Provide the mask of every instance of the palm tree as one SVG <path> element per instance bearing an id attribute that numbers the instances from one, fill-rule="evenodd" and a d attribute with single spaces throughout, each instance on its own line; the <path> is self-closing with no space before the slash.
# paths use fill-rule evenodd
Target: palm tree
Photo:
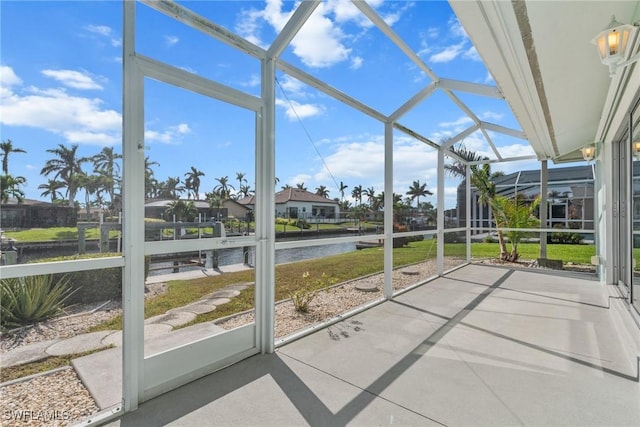
<path id="1" fill-rule="evenodd" d="M 150 161 L 149 156 L 146 156 L 144 161 L 145 175 L 145 194 L 147 198 L 153 198 L 157 197 L 158 189 L 157 190 L 158 182 L 154 176 L 154 172 L 151 166 L 160 166 L 159 162 Z"/>
<path id="2" fill-rule="evenodd" d="M 428 195 L 432 195 L 433 193 L 426 189 L 426 183 L 420 184 L 419 180 L 415 180 L 411 185 L 409 191 L 405 192 L 409 197 L 410 195 L 410 199 L 413 203 L 413 200 L 417 200 L 417 206 L 418 208 L 420 203 L 419 199 L 421 196 L 424 197 Z"/>
<path id="3" fill-rule="evenodd" d="M 243 197 L 248 197 L 252 192 L 252 191 L 249 185 L 242 185 L 239 189 L 239 194 Z"/>
<path id="4" fill-rule="evenodd" d="M 184 187 L 187 191 L 187 197 L 190 198 L 190 194 L 193 194 L 195 200 L 199 200 L 199 193 L 201 182 L 200 177 L 205 175 L 205 173 L 192 166 L 191 167 L 191 171 L 184 174 L 185 178 L 185 187 Z"/>
<path id="5" fill-rule="evenodd" d="M 465 161 L 463 162 L 456 159 L 453 163 L 444 165 L 445 172 L 452 176 L 464 179 L 466 178 L 466 167 L 467 163 L 488 160 L 488 158 L 484 157 L 473 151 L 467 149 L 465 145 L 462 143 L 456 146 L 452 146 L 449 150 Z M 441 141 L 441 143 L 446 143 L 450 138 L 446 138 Z"/>
<path id="6" fill-rule="evenodd" d="M 478 190 L 478 202 L 483 206 L 489 206 L 493 212 L 497 228 L 504 227 L 504 216 L 500 205 L 496 201 L 496 186 L 493 180 L 500 173 L 492 173 L 490 164 L 484 163 L 480 165 L 474 164 L 470 166 L 470 176 L 471 184 Z M 487 160 L 487 158 L 483 157 L 472 151 L 465 149 L 467 148 L 461 143 L 458 147 L 453 146 L 449 149 L 467 162 Z M 466 178 L 466 164 L 458 161 L 450 165 L 445 165 L 446 171 L 451 174 L 462 178 Z M 497 234 L 500 247 L 500 260 L 507 260 L 509 256 L 507 250 L 503 232 L 499 228 Z"/>
<path id="7" fill-rule="evenodd" d="M 291 188 L 293 187 L 289 184 L 284 184 L 286 185 L 282 186 L 281 187 L 282 190 L 286 190 Z"/>
<path id="8" fill-rule="evenodd" d="M 239 186 L 238 185 L 238 190 L 239 192 L 243 185 L 243 182 L 247 182 L 247 180 L 245 178 L 246 174 L 241 172 L 236 172 L 236 181 L 237 179 Z"/>
<path id="9" fill-rule="evenodd" d="M 91 200 L 91 196 L 99 192 L 100 187 L 102 187 L 101 176 L 99 175 L 93 175 L 81 174 L 79 180 L 79 188 L 83 188 L 85 191 L 85 205 L 87 216 L 91 215 L 90 214 Z"/>
<path id="10" fill-rule="evenodd" d="M 341 201 L 344 200 L 344 195 L 345 191 L 348 187 L 348 185 L 344 184 L 343 181 L 341 181 L 339 187 L 339 191 L 341 195 Z"/>
<path id="11" fill-rule="evenodd" d="M 308 190 L 304 183 L 305 182 L 301 182 L 296 184 L 296 188 L 301 190 L 306 191 Z"/>
<path id="12" fill-rule="evenodd" d="M 193 201 L 173 200 L 167 205 L 165 212 L 168 218 L 175 215 L 175 221 L 190 221 L 194 220 L 197 213 L 197 209 Z"/>
<path id="13" fill-rule="evenodd" d="M 376 197 L 374 187 L 370 187 L 363 191 L 364 195 L 366 195 L 369 202 L 370 207 L 373 208 L 375 197 Z"/>
<path id="14" fill-rule="evenodd" d="M 362 203 L 363 189 L 361 185 L 359 185 L 354 187 L 351 194 L 354 199 L 359 202 L 360 206 Z"/>
<path id="15" fill-rule="evenodd" d="M 221 199 L 225 200 L 230 198 L 231 194 L 230 190 L 235 189 L 232 185 L 228 184 L 229 178 L 228 176 L 224 176 L 219 178 L 215 178 L 219 184 L 214 187 L 213 191 L 217 193 Z"/>
<path id="16" fill-rule="evenodd" d="M 326 186 L 322 185 L 320 185 L 320 186 L 316 188 L 316 190 L 315 194 L 325 198 L 328 198 L 329 196 L 329 191 Z"/>
<path id="17" fill-rule="evenodd" d="M 8 202 L 10 198 L 16 198 L 19 204 L 23 202 L 25 196 L 23 191 L 18 187 L 26 182 L 25 178 L 20 176 L 14 177 L 8 174 L 0 175 L 0 203 L 4 204 Z"/>
<path id="18" fill-rule="evenodd" d="M 47 176 L 54 173 L 53 179 L 58 179 L 63 183 L 67 190 L 66 194 L 69 201 L 69 207 L 74 207 L 76 194 L 79 187 L 80 179 L 82 172 L 81 164 L 89 160 L 88 158 L 77 158 L 78 144 L 72 144 L 69 148 L 60 143 L 57 148 L 45 150 L 57 156 L 56 158 L 47 161 L 41 171 L 41 174 Z"/>
<path id="19" fill-rule="evenodd" d="M 382 210 L 384 207 L 385 192 L 383 190 L 381 193 L 374 197 L 373 205 L 372 210 Z M 392 193 L 393 203 L 393 207 L 397 208 L 401 207 L 402 201 L 402 196 L 396 193 Z"/>
<path id="20" fill-rule="evenodd" d="M 10 153 L 26 153 L 26 151 L 22 149 L 13 147 L 11 139 L 6 139 L 8 140 L 0 142 L 0 149 L 2 152 L 2 172 L 6 175 L 8 175 L 8 158 Z"/>
<path id="21" fill-rule="evenodd" d="M 219 217 L 221 210 L 223 206 L 223 201 L 219 193 L 215 191 L 205 193 L 205 198 L 209 203 L 209 205 L 213 212 L 214 217 Z"/>
<path id="22" fill-rule="evenodd" d="M 64 187 L 64 184 L 60 182 L 55 180 L 49 179 L 47 184 L 43 184 L 39 185 L 38 189 L 46 190 L 41 193 L 41 197 L 50 197 L 53 204 L 58 200 L 58 196 L 62 198 L 62 194 L 59 190 Z"/>
<path id="23" fill-rule="evenodd" d="M 507 261 L 514 262 L 519 259 L 518 245 L 522 239 L 531 234 L 517 230 L 521 228 L 537 228 L 541 225 L 539 219 L 535 217 L 535 213 L 540 201 L 539 196 L 530 203 L 525 200 L 521 195 L 513 198 L 509 198 L 502 196 L 495 196 L 495 205 L 499 207 L 500 216 L 496 216 L 496 221 L 499 227 L 508 228 L 512 230 L 506 232 L 511 246 L 511 250 L 506 259 Z"/>
<path id="24" fill-rule="evenodd" d="M 343 200 L 339 202 L 341 212 L 342 211 L 349 211 L 349 210 L 351 207 L 351 202 L 347 200 Z"/>
<path id="25" fill-rule="evenodd" d="M 168 177 L 166 181 L 160 183 L 159 187 L 158 197 L 165 199 L 179 199 L 185 188 L 181 185 L 181 181 L 179 177 Z"/>
<path id="26" fill-rule="evenodd" d="M 95 171 L 103 177 L 100 181 L 104 184 L 104 188 L 108 192 L 112 204 L 115 198 L 115 185 L 119 180 L 120 165 L 117 161 L 118 159 L 122 159 L 122 155 L 115 152 L 112 147 L 104 147 L 101 152 L 91 158 L 93 162 Z"/>

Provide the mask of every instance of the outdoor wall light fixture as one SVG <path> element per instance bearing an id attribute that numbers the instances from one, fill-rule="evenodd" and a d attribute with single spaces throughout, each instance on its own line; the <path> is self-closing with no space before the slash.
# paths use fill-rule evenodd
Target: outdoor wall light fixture
<path id="1" fill-rule="evenodd" d="M 595 146 L 591 145 L 590 145 L 581 149 L 582 155 L 584 159 L 584 160 L 588 162 L 594 159 L 595 155 Z"/>
<path id="2" fill-rule="evenodd" d="M 637 160 L 640 160 L 640 141 L 636 141 L 632 143 L 632 147 L 633 155 Z"/>
<path id="3" fill-rule="evenodd" d="M 613 15 L 610 24 L 591 41 L 597 46 L 600 58 L 602 63 L 609 66 L 609 72 L 611 77 L 615 74 L 618 68 L 624 67 L 636 61 L 640 60 L 640 54 L 636 55 L 628 60 L 624 61 L 625 56 L 627 52 L 628 43 L 632 34 L 636 29 L 633 25 L 619 23 Z"/>

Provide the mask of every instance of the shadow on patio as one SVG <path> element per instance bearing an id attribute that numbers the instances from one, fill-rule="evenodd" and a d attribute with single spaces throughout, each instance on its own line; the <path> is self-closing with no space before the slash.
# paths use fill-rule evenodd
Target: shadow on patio
<path id="1" fill-rule="evenodd" d="M 469 265 L 359 314 L 278 349 L 275 354 L 255 356 L 150 401 L 110 425 L 463 425 L 640 425 L 640 397 L 636 344 L 617 327 L 626 315 L 605 286 L 582 276 L 553 274 L 476 265 Z"/>

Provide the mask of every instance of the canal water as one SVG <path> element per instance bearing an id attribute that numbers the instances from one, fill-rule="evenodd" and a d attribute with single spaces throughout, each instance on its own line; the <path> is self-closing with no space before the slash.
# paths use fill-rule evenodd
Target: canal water
<path id="1" fill-rule="evenodd" d="M 356 243 L 352 242 L 347 243 L 331 244 L 297 248 L 276 250 L 275 255 L 275 260 L 276 264 L 280 264 L 317 258 L 351 252 L 356 250 Z M 243 248 L 229 248 L 231 249 L 218 250 L 218 265 L 221 266 L 244 263 L 244 257 Z M 154 270 L 148 274 L 152 275 L 166 274 L 171 271 L 172 263 L 153 263 Z M 248 256 L 249 264 L 253 265 L 255 261 L 255 247 L 248 247 Z M 179 271 L 187 271 L 195 269 L 200 269 L 203 267 L 181 267 Z M 157 270 L 158 267 L 167 267 L 167 269 L 161 269 Z"/>
<path id="2" fill-rule="evenodd" d="M 275 264 L 280 264 L 356 251 L 356 242 L 348 242 L 346 243 L 330 244 L 290 249 L 277 250 L 275 254 Z M 42 248 L 37 249 L 25 247 L 18 249 L 18 263 L 37 262 L 42 259 L 78 254 L 78 246 L 70 245 L 54 245 L 54 247 Z M 218 250 L 218 265 L 221 266 L 244 263 L 246 258 L 252 266 L 255 262 L 255 247 L 248 247 L 248 258 L 244 257 L 243 248 L 233 248 Z M 166 274 L 171 271 L 172 262 L 153 262 L 150 275 Z M 98 252 L 97 245 L 87 245 L 87 252 Z M 191 269 L 199 269 L 203 267 L 180 267 L 180 271 L 187 271 Z M 186 254 L 197 260 L 198 253 Z M 201 255 L 204 262 L 204 250 Z M 168 267 L 164 269 L 157 267 Z"/>

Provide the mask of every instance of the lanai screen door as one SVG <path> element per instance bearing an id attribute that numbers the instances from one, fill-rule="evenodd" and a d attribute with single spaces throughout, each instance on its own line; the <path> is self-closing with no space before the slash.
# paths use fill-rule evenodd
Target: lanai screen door
<path id="1" fill-rule="evenodd" d="M 153 162 L 153 136 L 146 132 L 145 124 L 153 118 L 153 111 L 160 104 L 175 108 L 176 115 L 180 113 L 180 103 L 198 102 L 205 106 L 199 112 L 212 121 L 216 121 L 216 111 L 223 109 L 236 111 L 240 121 L 239 128 L 251 135 L 245 139 L 245 154 L 254 160 L 256 184 L 260 185 L 260 145 L 262 126 L 263 103 L 261 99 L 145 55 L 137 50 L 136 36 L 142 36 L 136 21 L 136 9 L 148 6 L 125 1 L 124 38 L 124 132 L 124 175 L 125 243 L 129 249 L 125 263 L 124 354 L 124 384 L 125 406 L 131 407 L 180 385 L 260 351 L 259 320 L 228 329 L 223 328 L 198 316 L 207 314 L 207 305 L 223 304 L 239 292 L 252 295 L 255 319 L 260 319 L 260 308 L 256 301 L 261 297 L 260 286 L 256 286 L 260 266 L 244 268 L 245 274 L 237 283 L 215 285 L 208 294 L 199 303 L 157 315 L 166 317 L 165 322 L 151 322 L 145 311 L 144 285 L 145 281 L 145 264 L 151 260 L 165 259 L 169 262 L 195 258 L 204 270 L 215 271 L 222 255 L 240 253 L 237 263 L 242 266 L 245 252 L 252 251 L 260 260 L 261 252 L 256 234 L 226 236 L 214 215 L 199 214 L 197 219 L 176 220 L 175 200 L 171 203 L 173 218 L 167 213 L 159 228 L 149 225 L 145 203 L 149 190 L 148 165 Z M 206 175 L 216 176 L 215 165 L 225 159 L 216 158 L 214 146 L 199 148 L 186 142 L 179 147 L 173 148 L 176 156 L 192 156 Z M 158 329 L 180 316 L 189 316 L 189 321 L 169 332 Z M 190 281 L 189 286 L 211 286 L 210 278 L 205 277 L 200 281 Z"/>

